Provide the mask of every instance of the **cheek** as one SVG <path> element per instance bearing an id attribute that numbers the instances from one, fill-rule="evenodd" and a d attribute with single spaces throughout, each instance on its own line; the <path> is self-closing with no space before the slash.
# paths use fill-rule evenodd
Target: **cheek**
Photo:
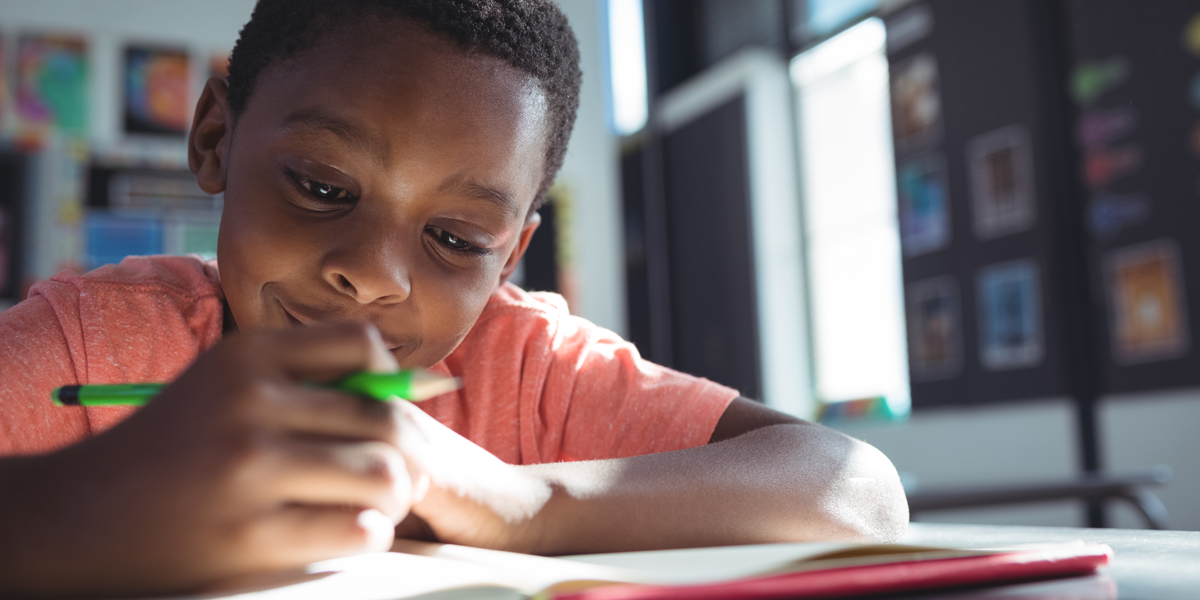
<path id="1" fill-rule="evenodd" d="M 302 242 L 308 237 L 295 234 L 287 220 L 278 215 L 268 214 L 269 210 L 252 199 L 265 197 L 254 194 L 252 190 L 245 190 L 251 193 L 238 195 L 227 194 L 218 240 L 218 261 L 223 291 L 240 328 L 253 328 L 264 325 L 260 294 L 265 283 L 279 280 L 295 269 L 296 262 L 303 257 Z"/>
<path id="2" fill-rule="evenodd" d="M 426 293 L 418 301 L 421 307 L 425 343 L 422 349 L 420 360 L 423 366 L 429 366 L 441 360 L 455 349 L 475 324 L 496 287 L 502 262 L 490 259 L 479 268 L 464 271 L 428 273 L 423 282 L 414 282 L 423 287 Z"/>

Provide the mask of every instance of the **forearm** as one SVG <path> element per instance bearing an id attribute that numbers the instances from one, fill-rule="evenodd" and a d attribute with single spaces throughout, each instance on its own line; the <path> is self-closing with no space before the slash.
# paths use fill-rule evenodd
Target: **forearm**
<path id="1" fill-rule="evenodd" d="M 76 577 L 75 571 L 83 565 L 75 565 L 69 548 L 63 547 L 62 531 L 56 511 L 63 509 L 55 489 L 57 484 L 51 455 L 0 458 L 0 529 L 0 597 L 63 593 L 75 591 L 71 586 Z M 86 502 L 87 498 L 78 498 L 78 502 Z"/>
<path id="2" fill-rule="evenodd" d="M 529 476 L 547 483 L 553 493 L 531 522 L 536 533 L 536 552 L 550 554 L 832 539 L 895 540 L 907 524 L 907 505 L 896 473 L 890 462 L 873 447 L 823 427 L 806 424 L 790 424 L 765 427 L 723 442 L 682 451 L 611 460 L 548 464 L 520 468 Z"/>

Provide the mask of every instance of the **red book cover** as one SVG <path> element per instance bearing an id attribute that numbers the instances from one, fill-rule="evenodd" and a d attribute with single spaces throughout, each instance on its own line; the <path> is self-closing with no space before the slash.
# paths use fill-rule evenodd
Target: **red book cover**
<path id="1" fill-rule="evenodd" d="M 1113 552 L 1108 546 L 1099 544 L 1078 544 L 1007 551 L 990 554 L 922 559 L 812 570 L 698 585 L 664 586 L 625 584 L 596 587 L 574 592 L 554 595 L 555 600 L 746 600 L 842 598 L 874 594 L 908 592 L 1053 578 L 1088 574 L 1109 563 Z"/>

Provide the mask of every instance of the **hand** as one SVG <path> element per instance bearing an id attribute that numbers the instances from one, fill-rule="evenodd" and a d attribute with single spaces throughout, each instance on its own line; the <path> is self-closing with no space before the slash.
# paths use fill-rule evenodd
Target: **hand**
<path id="1" fill-rule="evenodd" d="M 515 466 L 505 464 L 422 414 L 413 417 L 429 443 L 420 444 L 416 435 L 405 439 L 415 447 L 406 456 L 433 484 L 397 530 L 397 535 L 541 554 L 573 554 L 739 544 L 838 540 L 893 541 L 902 534 L 908 519 L 907 504 L 894 467 L 878 450 L 830 429 L 783 415 L 742 398 L 730 405 L 707 446 L 625 458 Z"/>
<path id="2" fill-rule="evenodd" d="M 217 580 L 267 570 L 296 567 L 322 559 L 389 548 L 394 526 L 409 512 L 413 483 L 400 444 L 414 425 L 393 406 L 301 384 L 305 381 L 327 381 L 357 370 L 394 370 L 396 365 L 374 328 L 357 324 L 247 333 L 222 341 L 147 406 L 112 430 L 51 455 L 3 461 L 0 483 L 10 497 L 0 502 L 0 527 L 8 550 L 0 550 L 0 593 L 107 594 L 157 593 L 186 590 Z"/>
<path id="3" fill-rule="evenodd" d="M 413 405 L 405 403 L 401 408 L 416 426 L 418 434 L 405 436 L 402 445 L 419 490 L 409 515 L 396 530 L 397 537 L 401 537 L 531 553 L 537 551 L 542 519 L 535 519 L 551 496 L 550 484 L 521 467 L 510 465 L 446 427 Z"/>

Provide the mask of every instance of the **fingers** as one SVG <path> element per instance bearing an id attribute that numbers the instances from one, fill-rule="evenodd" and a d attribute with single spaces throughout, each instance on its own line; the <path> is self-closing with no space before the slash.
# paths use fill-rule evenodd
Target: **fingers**
<path id="1" fill-rule="evenodd" d="M 261 405 L 262 415 L 287 430 L 305 434 L 384 441 L 395 444 L 400 426 L 398 420 L 408 418 L 397 410 L 396 404 L 357 398 L 342 392 L 295 386 L 270 395 Z"/>
<path id="2" fill-rule="evenodd" d="M 388 550 L 393 542 L 395 523 L 377 510 L 299 505 L 288 505 L 280 508 L 255 526 L 248 547 L 270 550 L 259 554 L 271 563 L 261 566 L 267 569 L 282 569 L 345 555 Z"/>
<path id="3" fill-rule="evenodd" d="M 377 328 L 370 324 L 329 324 L 273 331 L 263 337 L 272 348 L 263 350 L 271 353 L 272 360 L 294 378 L 301 380 L 326 381 L 355 371 L 394 372 L 399 366 L 385 345 Z"/>
<path id="4" fill-rule="evenodd" d="M 272 443 L 264 457 L 244 472 L 244 477 L 258 482 L 260 492 L 271 504 L 290 504 L 361 507 L 374 509 L 394 523 L 399 522 L 411 506 L 413 485 L 406 462 L 395 448 L 379 442 L 330 443 L 307 440 L 281 440 Z"/>

